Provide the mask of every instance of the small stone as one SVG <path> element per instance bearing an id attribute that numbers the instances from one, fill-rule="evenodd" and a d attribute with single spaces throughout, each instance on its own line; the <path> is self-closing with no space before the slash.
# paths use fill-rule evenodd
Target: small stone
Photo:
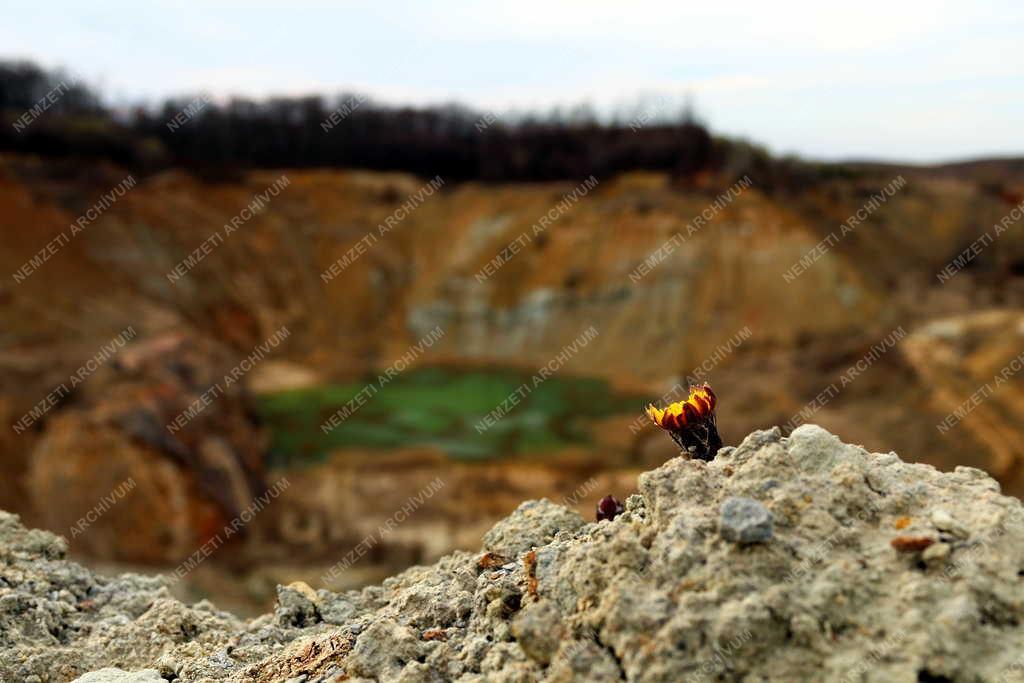
<path id="1" fill-rule="evenodd" d="M 946 511 L 941 509 L 937 509 L 932 513 L 931 518 L 933 525 L 938 529 L 952 534 L 960 538 L 968 538 L 969 532 Z"/>
<path id="2" fill-rule="evenodd" d="M 773 534 L 773 517 L 770 511 L 759 502 L 750 498 L 740 497 L 730 497 L 723 504 L 721 508 L 720 525 L 720 534 L 724 539 L 743 544 L 762 543 L 771 539 Z"/>
<path id="3" fill-rule="evenodd" d="M 302 581 L 295 581 L 286 586 L 290 589 L 299 592 L 315 605 L 318 604 L 319 600 L 316 592 L 306 583 Z"/>
<path id="4" fill-rule="evenodd" d="M 304 582 L 298 581 L 285 586 L 277 586 L 278 597 L 276 613 L 278 623 L 283 626 L 293 626 L 302 627 L 317 623 L 321 620 L 317 607 L 318 599 L 314 590 Z"/>
<path id="5" fill-rule="evenodd" d="M 182 668 L 181 664 L 169 653 L 164 653 L 156 662 L 155 667 L 161 677 L 167 680 L 172 680 L 178 676 Z"/>
<path id="6" fill-rule="evenodd" d="M 949 544 L 940 542 L 932 545 L 927 548 L 922 552 L 921 559 L 928 564 L 936 564 L 944 562 L 951 552 L 951 548 Z"/>

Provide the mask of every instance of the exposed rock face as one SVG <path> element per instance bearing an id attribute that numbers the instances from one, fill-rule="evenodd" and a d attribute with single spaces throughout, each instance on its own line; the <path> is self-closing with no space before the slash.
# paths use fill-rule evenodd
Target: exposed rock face
<path id="1" fill-rule="evenodd" d="M 723 422 L 723 437 L 733 444 L 758 425 L 787 423 L 899 324 L 909 337 L 810 419 L 869 447 L 915 454 L 937 465 L 970 464 L 994 473 L 1008 490 L 1024 496 L 1021 374 L 954 428 L 940 434 L 935 425 L 969 398 L 1022 348 L 1019 319 L 1024 303 L 1024 230 L 1010 229 L 951 281 L 940 284 L 935 274 L 1015 205 L 1021 190 L 1019 170 L 1002 169 L 979 185 L 974 175 L 908 173 L 909 185 L 792 282 L 783 277 L 899 172 L 887 167 L 877 178 L 839 179 L 795 196 L 767 194 L 771 179 L 760 177 L 694 235 L 688 229 L 726 187 L 682 188 L 660 175 L 640 173 L 604 179 L 539 235 L 533 227 L 575 188 L 572 182 L 485 185 L 448 183 L 328 283 L 320 278 L 424 186 L 424 180 L 397 174 L 288 169 L 289 187 L 179 280 L 165 276 L 282 175 L 274 169 L 212 184 L 176 170 L 147 177 L 23 283 L 0 277 L 0 426 L 0 508 L 21 513 L 31 524 L 64 533 L 131 473 L 137 488 L 87 535 L 71 539 L 73 553 L 94 560 L 174 564 L 220 527 L 259 489 L 263 431 L 246 418 L 244 396 L 224 396 L 173 436 L 163 427 L 283 324 L 294 334 L 244 380 L 253 391 L 334 381 L 382 371 L 438 323 L 446 334 L 422 361 L 541 368 L 591 324 L 600 334 L 559 371 L 620 381 L 654 398 L 702 368 L 736 412 Z M 128 169 L 4 156 L 0 161 L 1 272 L 15 272 L 128 174 Z M 276 506 L 287 520 L 252 538 L 259 558 L 274 555 L 267 538 L 283 537 L 286 556 L 320 557 L 345 547 L 336 523 L 348 502 L 365 510 L 380 500 L 339 492 L 337 481 L 365 481 L 363 470 L 341 466 L 364 455 L 346 447 L 330 465 L 308 464 L 317 494 Z M 140 334 L 117 358 L 149 346 L 151 353 L 136 372 L 98 373 L 22 434 L 9 428 L 128 324 Z M 633 430 L 633 411 L 595 429 L 590 455 L 619 469 L 671 458 L 672 444 L 653 426 Z M 504 496 L 452 508 L 488 526 L 524 499 L 565 495 L 552 485 L 564 454 L 542 454 L 556 465 L 535 475 L 508 458 L 494 467 Z M 947 317 L 994 306 L 1014 310 L 1003 319 L 948 332 Z M 687 239 L 660 263 L 649 262 L 680 234 Z M 1010 197 L 993 195 L 990 182 L 1014 183 Z M 451 513 L 437 525 L 466 531 L 463 520 Z M 184 333 L 181 350 L 162 346 L 169 337 Z M 491 276 L 477 279 L 497 258 L 503 263 Z M 644 262 L 654 265 L 644 277 L 631 277 Z M 435 542 L 422 555 L 435 558 Z"/>
<path id="2" fill-rule="evenodd" d="M 265 491 L 262 458 L 266 438 L 253 420 L 250 395 L 237 383 L 225 384 L 225 372 L 235 363 L 223 347 L 178 333 L 134 341 L 78 388 L 70 405 L 54 412 L 32 452 L 25 477 L 26 487 L 35 504 L 35 518 L 48 529 L 68 530 L 76 551 L 94 557 L 152 563 L 177 563 Z M 122 513 L 99 518 L 93 533 L 78 535 L 73 528 L 104 494 Z M 220 390 L 208 401 L 210 387 Z"/>
<path id="3" fill-rule="evenodd" d="M 576 514 L 546 501 L 526 503 L 486 535 L 487 554 L 458 552 L 428 567 L 415 567 L 372 588 L 340 594 L 298 584 L 280 588 L 277 612 L 244 623 L 204 602 L 187 607 L 170 598 L 160 580 L 129 575 L 103 579 L 62 558 L 67 544 L 49 533 L 25 530 L 12 515 L 0 515 L 0 680 L 68 681 L 91 670 L 114 667 L 146 677 L 153 668 L 167 680 L 485 682 L 539 681 L 880 681 L 1024 681 L 1024 582 L 1024 511 L 1019 500 L 1000 495 L 998 484 L 979 470 L 961 467 L 950 473 L 851 446 L 817 426 L 804 425 L 784 439 L 777 429 L 752 433 L 738 448 L 724 448 L 711 463 L 676 458 L 639 478 L 639 490 L 613 522 L 583 523 Z M 749 499 L 772 514 L 771 536 L 751 545 L 722 539 L 722 509 L 733 498 Z"/>
<path id="4" fill-rule="evenodd" d="M 1020 380 L 1024 359 L 1024 312 L 991 309 L 938 319 L 914 332 L 904 343 L 904 353 L 917 372 L 933 387 L 932 401 L 940 418 L 936 420 L 936 428 L 943 433 L 958 429 L 970 432 L 992 455 L 986 468 L 1002 481 L 1015 482 L 1023 478 L 1021 455 L 1024 451 L 1024 384 Z"/>

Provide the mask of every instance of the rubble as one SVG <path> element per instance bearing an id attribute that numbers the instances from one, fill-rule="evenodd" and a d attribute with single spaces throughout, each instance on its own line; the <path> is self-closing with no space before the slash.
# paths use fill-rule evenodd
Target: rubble
<path id="1" fill-rule="evenodd" d="M 614 520 L 587 524 L 574 512 L 546 500 L 526 502 L 487 534 L 481 552 L 454 552 L 430 566 L 415 567 L 359 592 L 335 593 L 298 583 L 280 587 L 277 611 L 245 622 L 204 601 L 188 607 L 170 597 L 164 580 L 133 575 L 104 578 L 64 559 L 66 541 L 46 532 L 24 529 L 14 515 L 0 514 L 0 680 L 105 682 L 178 681 L 426 682 L 457 681 L 461 683 L 762 681 L 957 682 L 1022 680 L 1024 637 L 1024 516 L 1019 500 L 1001 495 L 998 484 L 979 469 L 960 467 L 947 473 L 843 443 L 819 426 L 803 425 L 786 438 L 777 429 L 754 432 L 736 448 L 724 448 L 710 463 L 678 457 L 639 477 L 638 491 Z M 892 541 L 903 536 L 935 540 L 925 548 L 899 553 Z"/>

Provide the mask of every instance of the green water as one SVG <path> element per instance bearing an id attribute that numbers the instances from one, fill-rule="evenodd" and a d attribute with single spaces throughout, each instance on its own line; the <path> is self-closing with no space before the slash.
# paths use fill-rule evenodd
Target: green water
<path id="1" fill-rule="evenodd" d="M 616 394 L 604 379 L 553 375 L 535 387 L 532 374 L 509 369 L 458 370 L 449 368 L 429 367 L 410 369 L 380 386 L 376 375 L 363 381 L 281 392 L 259 397 L 258 407 L 272 434 L 271 465 L 290 465 L 322 458 L 331 450 L 348 447 L 388 448 L 429 445 L 439 447 L 454 459 L 482 460 L 503 455 L 541 452 L 589 442 L 589 421 L 615 414 L 639 414 L 648 396 Z M 319 426 L 369 385 L 380 389 L 326 435 Z M 525 383 L 524 398 L 482 433 L 475 426 Z"/>

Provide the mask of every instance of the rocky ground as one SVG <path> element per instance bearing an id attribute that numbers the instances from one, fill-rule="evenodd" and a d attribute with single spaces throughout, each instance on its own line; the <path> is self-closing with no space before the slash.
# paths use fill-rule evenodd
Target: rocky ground
<path id="1" fill-rule="evenodd" d="M 1024 681 L 1024 517 L 1019 500 L 1000 495 L 998 483 L 979 470 L 961 467 L 950 473 L 846 444 L 820 427 L 805 424 L 785 439 L 778 430 L 756 432 L 709 463 L 676 458 L 640 476 L 638 492 L 626 501 L 626 511 L 612 522 L 589 523 L 570 510 L 544 500 L 526 502 L 485 536 L 481 552 L 449 554 L 431 567 L 417 567 L 358 592 L 314 591 L 302 583 L 280 588 L 275 612 L 244 622 L 206 602 L 187 606 L 171 598 L 162 579 L 132 575 L 104 578 L 64 559 L 66 540 L 42 531 L 25 529 L 15 516 L 0 513 L 0 675 L 2 681 L 207 681 L 496 681 L 788 681 Z"/>

